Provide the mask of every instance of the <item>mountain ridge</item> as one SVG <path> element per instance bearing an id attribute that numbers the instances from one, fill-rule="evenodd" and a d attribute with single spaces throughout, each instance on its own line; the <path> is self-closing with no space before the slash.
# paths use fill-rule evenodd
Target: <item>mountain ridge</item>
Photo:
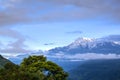
<path id="1" fill-rule="evenodd" d="M 63 47 L 59 47 L 52 49 L 47 52 L 52 53 L 57 53 L 62 52 L 67 54 L 71 54 L 84 53 L 101 53 L 108 54 L 109 53 L 120 54 L 120 46 L 119 41 L 113 41 L 101 39 L 97 39 L 83 38 L 79 38 L 73 42 L 72 43 L 68 45 Z"/>

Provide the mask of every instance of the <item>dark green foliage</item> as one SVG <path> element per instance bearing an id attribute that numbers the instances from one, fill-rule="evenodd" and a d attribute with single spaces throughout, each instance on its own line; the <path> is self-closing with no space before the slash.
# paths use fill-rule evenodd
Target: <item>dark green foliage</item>
<path id="1" fill-rule="evenodd" d="M 4 66 L 5 64 L 9 62 L 11 63 L 13 62 L 11 62 L 0 55 L 0 68 Z"/>
<path id="2" fill-rule="evenodd" d="M 64 70 L 56 64 L 50 61 L 47 61 L 45 57 L 41 56 L 30 56 L 29 58 L 25 58 L 23 62 L 22 62 L 20 66 L 21 66 L 21 70 L 28 71 L 32 73 L 36 73 L 41 77 L 39 78 L 43 78 L 40 80 L 52 80 L 50 79 L 57 80 L 66 80 L 67 75 L 68 76 L 66 72 L 62 71 Z"/>
<path id="3" fill-rule="evenodd" d="M 66 72 L 62 71 L 64 70 L 56 64 L 50 61 L 47 61 L 46 57 L 42 56 L 29 56 L 29 57 L 24 59 L 22 63 L 20 65 L 16 65 L 12 63 L 8 63 L 4 65 L 4 68 L 1 68 L 0 71 L 0 80 L 66 80 L 67 76 L 68 76 Z"/>
<path id="4" fill-rule="evenodd" d="M 84 63 L 75 69 L 71 70 L 69 74 L 70 74 L 69 79 L 70 80 L 120 80 L 120 59 L 115 59 L 111 60 L 94 60 L 88 61 Z"/>

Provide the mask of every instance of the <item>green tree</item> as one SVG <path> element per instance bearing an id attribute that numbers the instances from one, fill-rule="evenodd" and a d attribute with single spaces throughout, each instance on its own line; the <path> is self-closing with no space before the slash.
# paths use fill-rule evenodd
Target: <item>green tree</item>
<path id="1" fill-rule="evenodd" d="M 29 56 L 29 57 L 24 59 L 20 66 L 21 70 L 28 71 L 31 73 L 37 73 L 37 74 L 41 80 L 66 80 L 66 79 L 68 75 L 61 67 L 54 63 L 50 61 L 47 61 L 46 57 L 42 56 Z"/>
<path id="2" fill-rule="evenodd" d="M 0 71 L 0 80 L 66 80 L 66 79 L 68 75 L 61 67 L 54 63 L 50 61 L 47 61 L 46 57 L 42 56 L 29 56 L 29 57 L 24 59 L 20 65 L 16 65 L 12 63 L 8 63 L 4 65 L 4 68 L 1 68 Z"/>

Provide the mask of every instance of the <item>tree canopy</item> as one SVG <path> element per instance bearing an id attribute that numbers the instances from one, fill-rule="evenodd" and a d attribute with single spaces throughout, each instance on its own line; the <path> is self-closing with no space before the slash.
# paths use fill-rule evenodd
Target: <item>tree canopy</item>
<path id="1" fill-rule="evenodd" d="M 29 57 L 24 59 L 20 65 L 16 65 L 11 63 L 7 63 L 4 67 L 5 68 L 0 69 L 0 80 L 66 80 L 68 75 L 62 68 L 63 67 L 61 67 L 55 63 L 54 63 L 51 61 L 47 61 L 46 57 L 42 56 L 29 56 Z"/>

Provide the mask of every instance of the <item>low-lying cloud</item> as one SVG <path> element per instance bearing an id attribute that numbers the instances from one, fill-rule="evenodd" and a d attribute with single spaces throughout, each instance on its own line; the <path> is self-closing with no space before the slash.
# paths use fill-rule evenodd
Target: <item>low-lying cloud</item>
<path id="1" fill-rule="evenodd" d="M 75 61 L 88 60 L 101 59 L 120 59 L 120 55 L 114 54 L 109 54 L 111 53 L 107 54 L 101 54 L 103 53 L 99 54 L 95 53 L 90 53 L 78 54 L 80 53 L 72 55 L 68 54 L 69 55 L 63 54 L 58 54 L 60 53 L 53 55 L 48 56 L 50 55 L 47 56 L 49 57 L 56 58 L 60 60 L 64 60 Z"/>

